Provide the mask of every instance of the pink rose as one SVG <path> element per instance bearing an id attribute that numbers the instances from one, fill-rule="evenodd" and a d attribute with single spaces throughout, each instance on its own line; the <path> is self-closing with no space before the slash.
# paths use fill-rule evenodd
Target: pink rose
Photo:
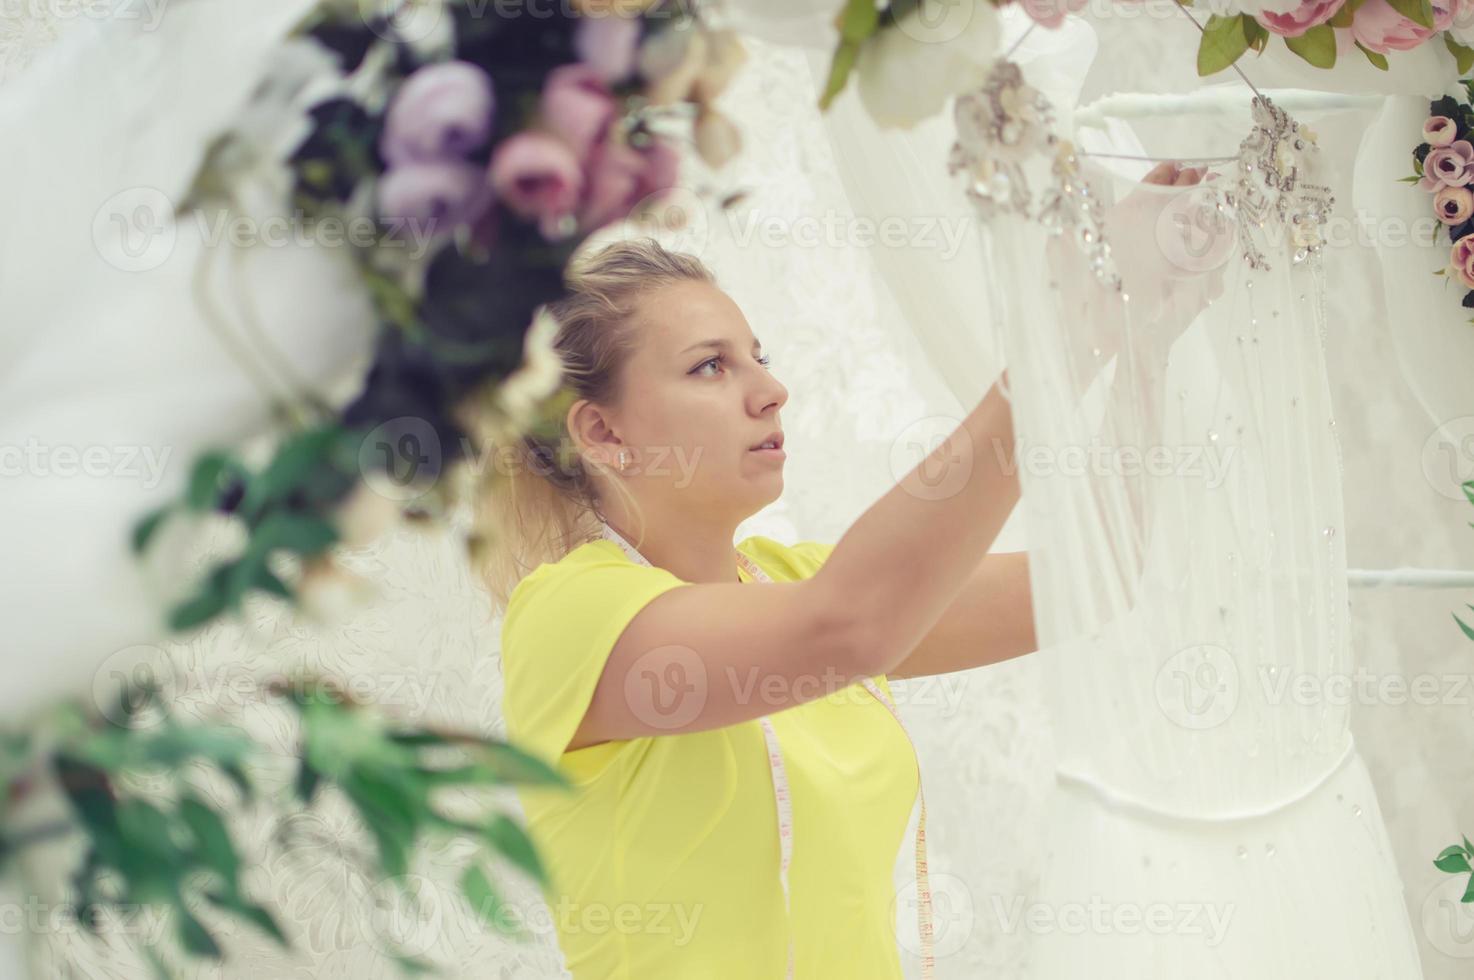
<path id="1" fill-rule="evenodd" d="M 1299 7 L 1287 12 L 1280 13 L 1265 11 L 1258 14 L 1256 18 L 1263 27 L 1276 34 L 1286 37 L 1296 37 L 1302 35 L 1312 28 L 1328 22 L 1340 9 L 1347 0 L 1303 0 Z"/>
<path id="2" fill-rule="evenodd" d="M 1443 186 L 1435 193 L 1434 204 L 1435 211 L 1441 222 L 1450 226 L 1464 223 L 1474 212 L 1474 196 L 1467 187 L 1457 187 Z"/>
<path id="3" fill-rule="evenodd" d="M 1423 134 L 1425 141 L 1434 147 L 1441 147 L 1450 145 L 1457 137 L 1457 124 L 1446 116 L 1432 116 L 1424 123 Z"/>
<path id="4" fill-rule="evenodd" d="M 464 157 L 484 144 L 491 133 L 495 101 L 492 79 L 481 69 L 462 60 L 422 67 L 409 76 L 399 88 L 389 106 L 380 143 L 380 153 L 391 166 L 418 161 L 452 160 Z"/>
<path id="5" fill-rule="evenodd" d="M 616 103 L 598 71 L 586 64 L 574 63 L 555 68 L 549 74 L 540 100 L 540 115 L 546 128 L 566 142 L 581 165 L 586 165 L 598 144 L 603 140 L 616 114 Z"/>
<path id="6" fill-rule="evenodd" d="M 1468 288 L 1474 289 L 1474 236 L 1466 235 L 1453 244 L 1450 265 L 1447 273 L 1458 279 Z"/>
<path id="7" fill-rule="evenodd" d="M 1062 26 L 1067 14 L 1082 10 L 1089 0 L 1018 0 L 1029 17 L 1042 26 L 1053 29 Z"/>
<path id="8" fill-rule="evenodd" d="M 1447 0 L 1433 3 L 1434 28 L 1429 29 L 1400 14 L 1385 0 L 1367 0 L 1356 10 L 1350 30 L 1354 39 L 1370 50 L 1383 54 L 1396 50 L 1411 50 L 1451 25 L 1453 18 L 1452 4 Z"/>
<path id="9" fill-rule="evenodd" d="M 1423 164 L 1423 175 L 1418 185 L 1422 190 L 1435 191 L 1441 186 L 1465 186 L 1474 174 L 1474 145 L 1468 140 L 1456 140 L 1451 144 L 1431 150 L 1425 158 Z"/>
<path id="10" fill-rule="evenodd" d="M 537 220 L 544 237 L 554 239 L 564 237 L 567 231 L 567 220 L 576 208 L 584 186 L 583 174 L 572 151 L 563 141 L 544 133 L 522 132 L 510 136 L 497 147 L 490 164 L 489 177 L 495 193 L 516 215 L 529 220 Z"/>
<path id="11" fill-rule="evenodd" d="M 622 142 L 609 141 L 602 145 L 589 173 L 589 192 L 580 209 L 579 227 L 582 231 L 591 232 L 625 217 L 639 204 L 649 198 L 657 198 L 674 185 L 678 174 L 679 154 L 668 144 L 658 141 L 639 151 Z"/>

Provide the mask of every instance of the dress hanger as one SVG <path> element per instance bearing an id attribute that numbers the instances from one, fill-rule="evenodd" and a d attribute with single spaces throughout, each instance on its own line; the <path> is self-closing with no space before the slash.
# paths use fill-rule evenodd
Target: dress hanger
<path id="1" fill-rule="evenodd" d="M 1077 125 L 1105 130 L 1108 118 L 1124 119 L 1183 114 L 1241 114 L 1246 104 L 1241 88 L 1224 85 L 1215 85 L 1184 93 L 1114 93 L 1103 96 L 1074 110 L 1073 119 Z M 1353 108 L 1375 108 L 1385 100 L 1383 95 L 1356 95 L 1300 89 L 1274 89 L 1260 91 L 1236 62 L 1230 66 L 1243 80 L 1254 97 L 1265 99 L 1286 110 L 1331 110 Z M 1213 163 L 1232 163 L 1236 156 L 1210 157 L 1162 157 L 1092 151 L 1077 147 L 1076 154 L 1082 156 L 1155 162 L 1167 161 Z M 1010 58 L 1036 25 L 1030 25 L 1010 47 L 1004 58 Z M 1201 33 L 1205 29 L 1180 2 L 1177 7 Z"/>

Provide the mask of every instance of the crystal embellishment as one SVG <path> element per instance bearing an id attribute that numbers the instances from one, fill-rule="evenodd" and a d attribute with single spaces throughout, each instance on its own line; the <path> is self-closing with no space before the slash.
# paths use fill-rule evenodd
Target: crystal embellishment
<path id="1" fill-rule="evenodd" d="M 1019 65 L 1006 59 L 996 61 L 981 87 L 958 96 L 953 107 L 957 136 L 948 158 L 949 174 L 964 174 L 967 180 L 965 192 L 985 222 L 1007 213 L 1038 221 L 1051 235 L 1071 234 L 1088 259 L 1097 279 L 1117 292 L 1123 287 L 1114 267 L 1104 226 L 1102 205 L 1079 170 L 1073 144 L 1053 133 L 1055 118 L 1047 97 L 1026 82 Z M 1047 173 L 1040 173 L 1045 160 L 1053 161 Z M 1036 196 L 1030 177 L 1040 186 Z"/>
<path id="2" fill-rule="evenodd" d="M 1238 177 L 1232 188 L 1225 190 L 1226 198 L 1237 217 L 1244 260 L 1255 270 L 1266 271 L 1271 267 L 1251 232 L 1251 227 L 1288 229 L 1294 264 L 1320 253 L 1325 243 L 1323 229 L 1335 202 L 1330 187 L 1316 180 L 1320 167 L 1319 148 L 1315 134 L 1266 97 L 1255 95 L 1252 101 L 1253 130 L 1241 143 L 1238 158 Z"/>

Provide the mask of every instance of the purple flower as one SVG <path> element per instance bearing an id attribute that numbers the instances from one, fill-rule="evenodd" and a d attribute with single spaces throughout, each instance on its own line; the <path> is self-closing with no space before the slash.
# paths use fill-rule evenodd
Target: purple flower
<path id="1" fill-rule="evenodd" d="M 604 138 L 617 110 L 614 99 L 599 73 L 588 65 L 573 63 L 555 68 L 549 74 L 540 100 L 540 113 L 543 124 L 570 147 L 581 166 L 586 164 Z"/>
<path id="2" fill-rule="evenodd" d="M 641 33 L 641 19 L 624 16 L 612 11 L 603 13 L 586 13 L 580 17 L 574 38 L 574 48 L 581 61 L 596 71 L 603 80 L 610 83 L 618 82 L 629 76 L 635 65 Z"/>
<path id="3" fill-rule="evenodd" d="M 1467 140 L 1456 140 L 1448 145 L 1432 149 L 1424 160 L 1423 175 L 1418 186 L 1424 190 L 1435 191 L 1441 186 L 1465 186 L 1474 175 L 1474 144 Z"/>
<path id="4" fill-rule="evenodd" d="M 492 79 L 479 67 L 463 61 L 452 61 L 424 67 L 410 75 L 400 87 L 390 104 L 380 144 L 380 153 L 391 166 L 417 161 L 461 159 L 485 143 L 491 133 L 495 101 Z"/>
<path id="5" fill-rule="evenodd" d="M 563 238 L 567 222 L 576 208 L 584 187 L 584 179 L 578 160 L 568 146 L 558 138 L 540 132 L 520 132 L 499 143 L 490 165 L 490 180 L 494 191 L 512 212 L 525 219 L 536 220 L 545 238 Z"/>
<path id="6" fill-rule="evenodd" d="M 407 222 L 432 234 L 475 221 L 489 205 L 493 197 L 483 168 L 461 161 L 428 161 L 410 163 L 392 168 L 383 175 L 378 186 L 379 213 L 385 220 Z"/>
<path id="7" fill-rule="evenodd" d="M 1433 147 L 1449 146 L 1457 137 L 1457 127 L 1455 122 L 1446 116 L 1436 115 L 1425 121 L 1423 131 L 1424 139 Z"/>

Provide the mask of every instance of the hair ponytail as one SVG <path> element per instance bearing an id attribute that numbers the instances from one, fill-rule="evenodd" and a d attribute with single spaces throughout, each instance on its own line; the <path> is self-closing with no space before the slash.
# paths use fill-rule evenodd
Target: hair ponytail
<path id="1" fill-rule="evenodd" d="M 658 287 L 681 282 L 716 282 L 712 273 L 697 257 L 667 250 L 651 237 L 617 242 L 575 258 L 564 276 L 568 292 L 546 308 L 558 326 L 551 346 L 561 371 L 561 387 L 542 427 L 512 439 L 496 452 L 498 475 L 477 498 L 477 528 L 481 541 L 476 564 L 499 609 L 504 610 L 517 583 L 540 564 L 557 561 L 579 545 L 598 536 L 600 519 L 596 511 L 596 486 L 567 429 L 566 409 L 581 398 L 609 406 L 619 401 L 621 371 L 641 341 L 632 322 L 639 296 Z M 619 479 L 608 480 L 638 514 L 638 507 Z"/>

